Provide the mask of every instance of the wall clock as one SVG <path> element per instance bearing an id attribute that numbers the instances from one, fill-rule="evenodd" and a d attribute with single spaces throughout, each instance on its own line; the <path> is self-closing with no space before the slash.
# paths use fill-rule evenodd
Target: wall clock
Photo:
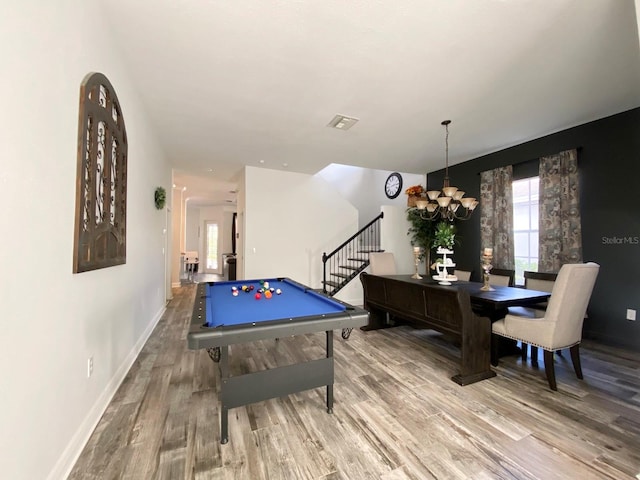
<path id="1" fill-rule="evenodd" d="M 388 177 L 385 182 L 385 186 L 384 187 L 386 196 L 390 199 L 394 199 L 401 193 L 402 187 L 403 182 L 401 174 L 397 172 L 392 172 Z"/>

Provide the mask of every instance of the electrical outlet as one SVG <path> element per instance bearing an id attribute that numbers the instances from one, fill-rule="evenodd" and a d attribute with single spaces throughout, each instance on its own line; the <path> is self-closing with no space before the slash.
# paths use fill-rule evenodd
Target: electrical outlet
<path id="1" fill-rule="evenodd" d="M 89 378 L 92 376 L 93 370 L 93 358 L 92 356 L 88 358 L 87 365 L 87 378 Z"/>
<path id="2" fill-rule="evenodd" d="M 627 309 L 627 312 L 626 319 L 631 321 L 635 321 L 636 319 L 636 310 L 634 309 Z"/>

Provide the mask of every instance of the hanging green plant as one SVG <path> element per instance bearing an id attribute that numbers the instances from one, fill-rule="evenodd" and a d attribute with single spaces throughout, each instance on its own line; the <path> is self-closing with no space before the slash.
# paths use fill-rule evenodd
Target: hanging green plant
<path id="1" fill-rule="evenodd" d="M 160 210 L 164 208 L 166 201 L 166 192 L 164 188 L 162 187 L 157 187 L 154 194 L 155 205 L 158 210 Z"/>

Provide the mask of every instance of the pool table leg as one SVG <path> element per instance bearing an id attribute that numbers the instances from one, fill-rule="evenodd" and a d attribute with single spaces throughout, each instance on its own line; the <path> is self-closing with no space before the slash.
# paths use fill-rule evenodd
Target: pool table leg
<path id="1" fill-rule="evenodd" d="M 328 358 L 333 357 L 333 330 L 329 330 L 331 331 L 326 331 L 326 357 Z M 327 385 L 327 413 L 332 414 L 333 412 L 333 378 L 331 383 Z"/>
<path id="2" fill-rule="evenodd" d="M 225 388 L 225 385 L 229 376 L 229 346 L 222 346 L 220 349 L 220 358 L 219 362 L 221 382 L 221 390 Z M 221 428 L 221 444 L 226 444 L 228 441 L 228 407 L 223 403 L 221 406 L 220 414 Z"/>

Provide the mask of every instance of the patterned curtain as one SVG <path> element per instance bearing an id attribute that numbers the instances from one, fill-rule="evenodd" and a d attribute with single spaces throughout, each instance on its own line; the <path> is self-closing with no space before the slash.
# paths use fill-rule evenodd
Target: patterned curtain
<path id="1" fill-rule="evenodd" d="M 513 208 L 512 180 L 514 168 L 510 165 L 481 173 L 480 205 L 481 209 L 480 226 L 481 230 L 481 248 L 493 247 L 493 264 L 496 268 L 509 269 L 514 269 Z"/>
<path id="2" fill-rule="evenodd" d="M 538 272 L 557 272 L 564 263 L 582 263 L 581 222 L 579 199 L 579 185 L 577 161 L 577 150 L 573 149 L 540 159 L 539 174 L 540 185 L 539 210 L 539 255 Z"/>

